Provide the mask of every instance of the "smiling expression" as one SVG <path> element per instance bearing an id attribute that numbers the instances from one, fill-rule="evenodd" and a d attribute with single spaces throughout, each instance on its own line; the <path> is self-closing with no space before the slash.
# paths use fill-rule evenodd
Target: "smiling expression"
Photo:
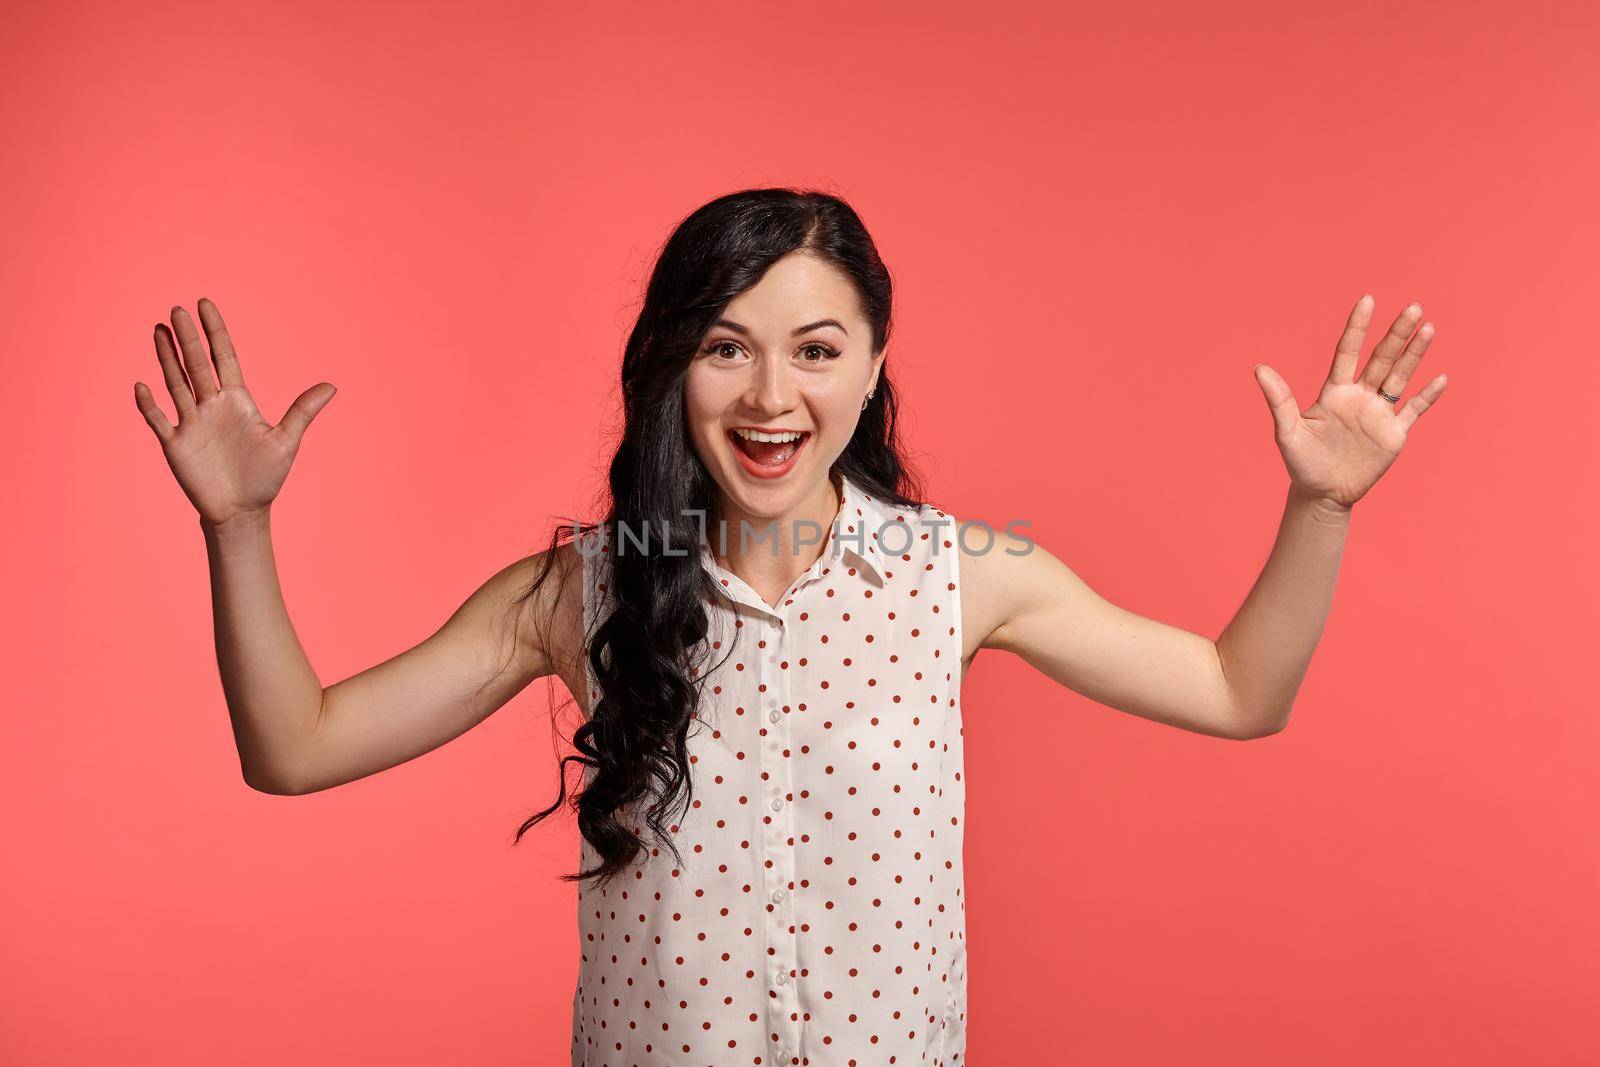
<path id="1" fill-rule="evenodd" d="M 770 519 L 791 514 L 822 492 L 831 465 L 843 451 L 855 431 L 864 397 L 876 385 L 884 354 L 872 352 L 871 326 L 862 314 L 859 297 L 847 274 L 813 254 L 798 250 L 778 259 L 757 284 L 734 297 L 703 339 L 686 376 L 685 411 L 693 448 L 735 513 Z"/>

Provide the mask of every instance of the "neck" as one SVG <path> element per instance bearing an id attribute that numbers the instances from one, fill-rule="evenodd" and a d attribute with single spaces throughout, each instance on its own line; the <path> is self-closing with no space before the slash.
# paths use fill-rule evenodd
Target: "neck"
<path id="1" fill-rule="evenodd" d="M 741 509 L 722 493 L 706 531 L 707 542 L 717 563 L 766 596 L 771 589 L 773 597 L 779 594 L 819 559 L 828 541 L 830 530 L 842 506 L 842 492 L 832 472 L 783 515 L 759 516 Z"/>

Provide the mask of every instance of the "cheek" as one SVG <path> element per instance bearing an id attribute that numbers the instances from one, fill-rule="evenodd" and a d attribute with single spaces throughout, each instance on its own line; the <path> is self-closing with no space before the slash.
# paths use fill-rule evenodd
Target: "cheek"
<path id="1" fill-rule="evenodd" d="M 828 383 L 827 387 L 812 391 L 812 406 L 830 433 L 847 437 L 851 434 L 860 411 L 861 395 L 849 383 L 840 380 Z"/>
<path id="2" fill-rule="evenodd" d="M 717 395 L 717 383 L 714 375 L 699 374 L 692 368 L 686 376 L 684 386 L 684 409 L 692 434 L 701 435 L 706 432 L 703 427 L 706 422 L 718 418 L 724 409 L 724 400 Z"/>

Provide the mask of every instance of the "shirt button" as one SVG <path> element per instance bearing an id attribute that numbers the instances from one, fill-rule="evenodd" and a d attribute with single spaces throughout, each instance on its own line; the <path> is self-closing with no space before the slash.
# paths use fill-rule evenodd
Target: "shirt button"
<path id="1" fill-rule="evenodd" d="M 780 902 L 784 899 L 786 892 L 784 888 L 778 887 L 772 894 L 772 900 L 775 902 Z"/>
<path id="2" fill-rule="evenodd" d="M 786 971 L 780 970 L 776 975 L 775 980 L 778 985 L 782 985 L 786 984 L 788 977 Z"/>
<path id="3" fill-rule="evenodd" d="M 782 798 L 774 797 L 771 803 L 771 806 L 774 811 L 782 810 L 783 802 Z"/>
<path id="4" fill-rule="evenodd" d="M 775 723 L 779 721 L 780 715 L 777 709 L 772 709 L 769 713 L 769 721 Z"/>

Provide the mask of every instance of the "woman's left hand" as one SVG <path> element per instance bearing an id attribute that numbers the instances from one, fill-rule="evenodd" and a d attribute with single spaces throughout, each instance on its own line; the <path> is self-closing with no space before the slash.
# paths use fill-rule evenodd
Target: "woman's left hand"
<path id="1" fill-rule="evenodd" d="M 1258 364 L 1254 372 L 1274 418 L 1276 440 L 1296 492 L 1334 506 L 1349 508 L 1374 485 L 1398 456 L 1415 421 L 1445 392 L 1446 376 L 1440 373 L 1400 407 L 1379 395 L 1379 390 L 1399 398 L 1435 335 L 1431 321 L 1415 327 L 1423 312 L 1417 303 L 1404 309 L 1378 344 L 1359 377 L 1355 374 L 1374 305 L 1370 296 L 1363 296 L 1354 307 L 1336 347 L 1331 370 L 1316 401 L 1302 414 L 1287 382 L 1266 364 Z"/>

